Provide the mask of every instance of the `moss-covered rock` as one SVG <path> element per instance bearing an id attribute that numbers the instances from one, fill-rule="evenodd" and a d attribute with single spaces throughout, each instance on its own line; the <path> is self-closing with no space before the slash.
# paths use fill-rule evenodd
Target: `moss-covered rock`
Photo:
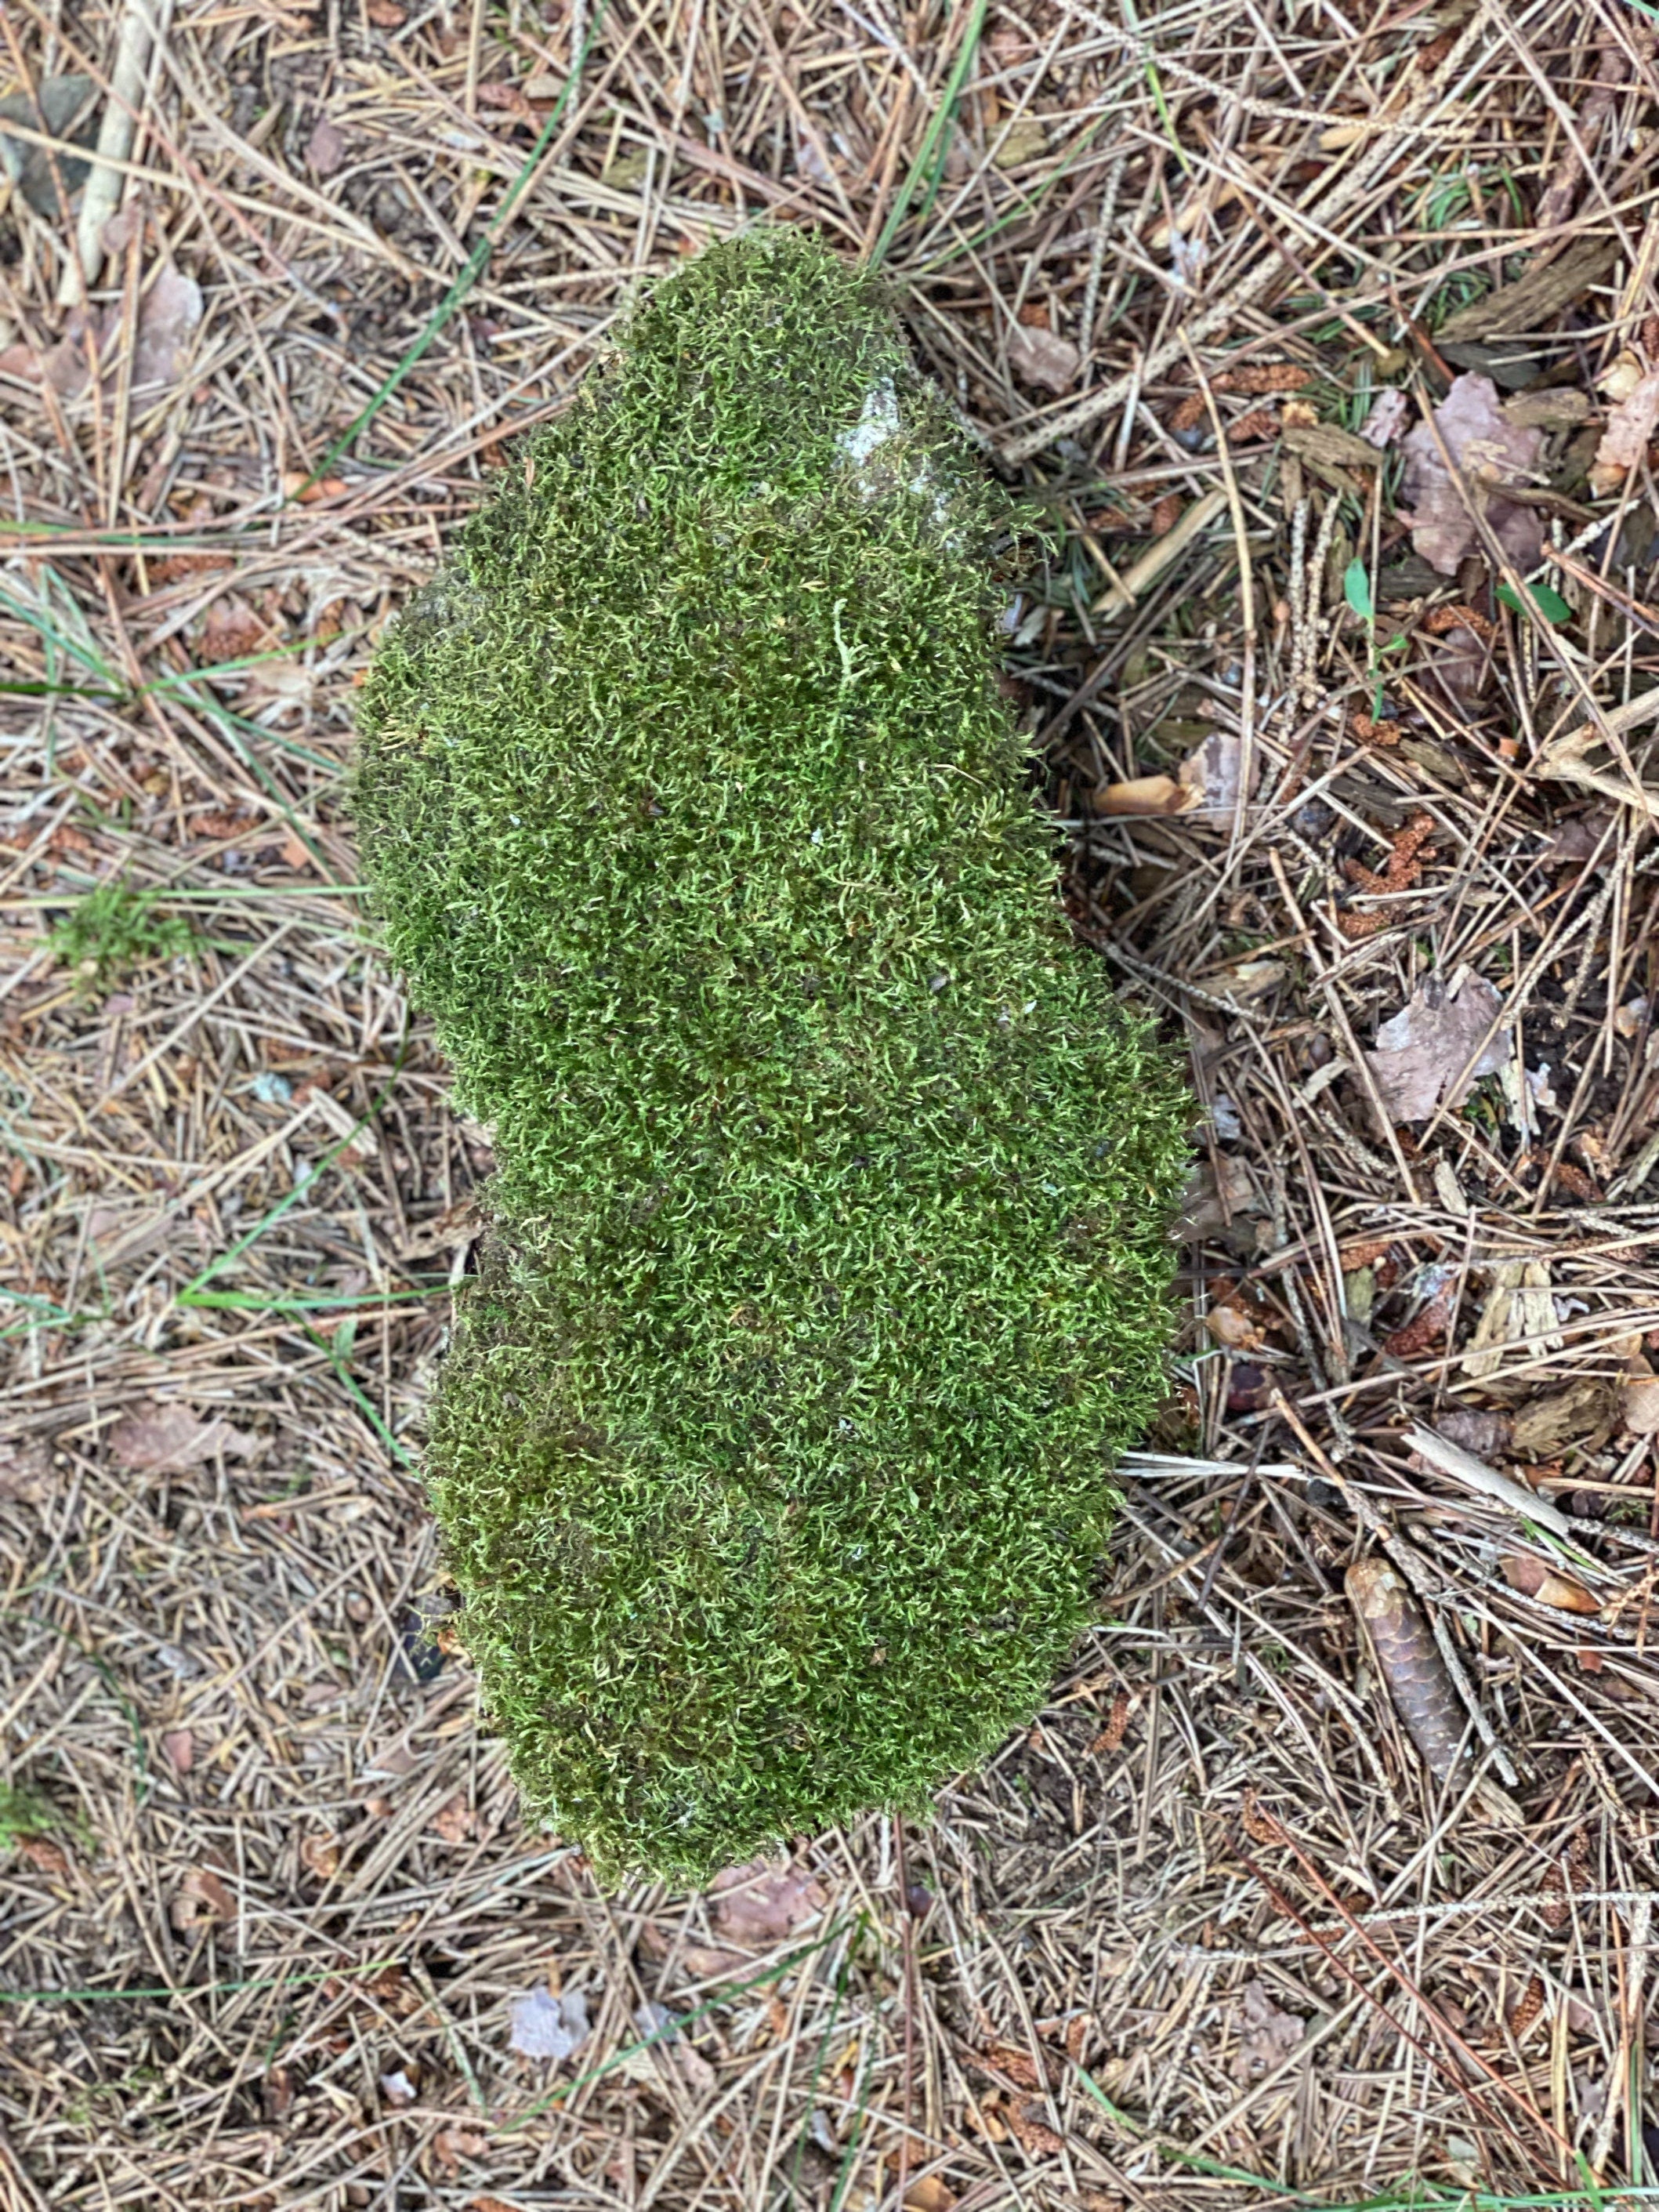
<path id="1" fill-rule="evenodd" d="M 460 1308 L 434 1417 L 428 1477 L 465 1604 L 460 1625 L 528 1808 L 584 1842 L 599 1867 L 687 1875 L 874 1804 L 912 1807 L 1034 1709 L 1080 1623 L 1110 1515 L 1109 1461 L 1158 1397 L 1186 1102 L 1168 1064 L 1063 925 L 1050 846 L 995 677 L 986 553 L 1006 512 L 936 394 L 918 378 L 872 281 L 792 234 L 714 247 L 655 290 L 562 421 L 531 436 L 459 555 L 384 644 L 364 702 L 356 805 L 390 951 L 436 1020 L 462 1104 L 495 1131 L 497 1242 Z"/>

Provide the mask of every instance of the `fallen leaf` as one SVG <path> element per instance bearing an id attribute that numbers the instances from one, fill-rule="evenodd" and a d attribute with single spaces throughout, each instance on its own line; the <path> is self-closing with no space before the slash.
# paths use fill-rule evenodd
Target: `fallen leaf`
<path id="1" fill-rule="evenodd" d="M 952 2212 L 960 2200 L 939 2175 L 927 2175 L 913 2183 L 907 2189 L 903 2200 L 904 2212 Z"/>
<path id="2" fill-rule="evenodd" d="M 417 2094 L 416 2085 L 402 2069 L 381 2074 L 379 2078 L 381 2093 L 388 2102 L 395 2106 L 407 2105 L 414 2102 Z"/>
<path id="3" fill-rule="evenodd" d="M 265 1439 L 240 1431 L 217 1417 L 203 1423 L 182 1401 L 161 1403 L 143 1400 L 120 1419 L 108 1434 L 108 1444 L 118 1462 L 134 1473 L 195 1466 L 222 1454 L 249 1460 L 259 1455 L 265 1448 Z"/>
<path id="4" fill-rule="evenodd" d="M 194 1762 L 194 1739 L 191 1730 L 186 1729 L 167 1732 L 162 1735 L 161 1746 L 164 1755 L 176 1775 L 181 1778 L 191 1771 Z"/>
<path id="5" fill-rule="evenodd" d="M 1617 489 L 1631 470 L 1641 463 L 1659 421 L 1659 370 L 1647 370 L 1612 409 L 1590 469 L 1590 489 L 1598 496 L 1606 496 Z"/>
<path id="6" fill-rule="evenodd" d="M 132 350 L 131 390 L 148 396 L 178 381 L 186 364 L 191 341 L 203 319 L 204 301 L 199 284 L 174 269 L 163 268 L 141 297 Z M 39 375 L 65 400 L 78 397 L 88 386 L 91 349 L 95 346 L 106 404 L 113 404 L 118 380 L 118 364 L 123 337 L 123 307 L 113 306 L 89 315 L 83 307 L 72 310 L 64 336 L 39 359 Z"/>
<path id="7" fill-rule="evenodd" d="M 434 1816 L 431 1826 L 445 1842 L 458 1846 L 468 1838 L 473 1824 L 473 1815 L 464 1792 L 458 1791 L 447 1800 Z"/>
<path id="8" fill-rule="evenodd" d="M 345 142 L 339 130 L 325 115 L 319 118 L 307 140 L 305 153 L 306 164 L 316 176 L 325 178 L 334 175 L 343 165 L 346 156 Z"/>
<path id="9" fill-rule="evenodd" d="M 1438 975 L 1427 977 L 1401 1011 L 1377 1028 L 1376 1049 L 1365 1054 L 1384 1108 L 1396 1123 L 1427 1120 L 1441 1103 L 1457 1106 L 1474 1079 L 1498 1069 L 1507 1054 L 1508 1029 L 1502 1029 L 1482 1047 L 1481 1041 L 1503 1005 L 1498 992 L 1482 978 L 1466 971 L 1449 988 Z M 1466 1077 L 1462 1071 L 1479 1046 L 1479 1056 Z"/>
<path id="10" fill-rule="evenodd" d="M 377 27 L 393 30 L 401 28 L 407 21 L 407 9 L 398 0 L 368 0 L 366 12 L 370 22 Z"/>
<path id="11" fill-rule="evenodd" d="M 714 1928 L 720 1938 L 741 1946 L 763 1948 L 782 1942 L 818 1918 L 830 1903 L 828 1893 L 812 1875 L 793 1866 L 776 1867 L 762 1858 L 721 1871 L 709 1885 Z"/>
<path id="12" fill-rule="evenodd" d="M 338 1838 L 331 1832 L 310 1834 L 302 1839 L 300 1848 L 301 1859 L 307 1870 L 321 1881 L 329 1881 L 337 1874 L 341 1860 L 341 1845 Z"/>
<path id="13" fill-rule="evenodd" d="M 1577 1581 L 1553 1569 L 1529 1553 L 1506 1553 L 1503 1562 L 1504 1575 L 1510 1587 L 1550 1607 L 1579 1614 L 1597 1614 L 1601 1609 L 1599 1601 Z"/>
<path id="14" fill-rule="evenodd" d="M 1082 365 L 1082 355 L 1077 344 L 1043 328 L 1017 325 L 1009 332 L 1008 359 L 1014 374 L 1024 383 L 1037 386 L 1057 394 L 1064 394 L 1073 386 Z"/>
<path id="15" fill-rule="evenodd" d="M 218 1873 L 210 1867 L 195 1867 L 186 1873 L 171 1905 L 170 1917 L 173 1928 L 182 1933 L 209 1924 L 231 1922 L 236 1915 L 235 1903 Z"/>
<path id="16" fill-rule="evenodd" d="M 1287 2013 L 1273 2002 L 1259 1978 L 1245 1984 L 1235 2024 L 1238 2032 L 1238 2045 L 1233 2058 L 1234 2079 L 1247 2082 L 1268 2072 L 1300 2044 L 1308 2027 L 1305 2019 Z"/>
<path id="17" fill-rule="evenodd" d="M 509 2049 L 525 2057 L 559 2062 L 572 2055 L 586 2041 L 591 2031 L 585 1992 L 578 1989 L 555 1996 L 544 1984 L 510 2001 Z"/>
<path id="18" fill-rule="evenodd" d="M 1369 444 L 1379 450 L 1385 449 L 1399 436 L 1409 413 L 1409 395 L 1402 387 L 1387 387 L 1376 393 L 1366 418 L 1358 434 Z"/>
<path id="19" fill-rule="evenodd" d="M 1498 485 L 1528 482 L 1535 471 L 1543 437 L 1539 428 L 1517 427 L 1500 412 L 1495 384 L 1486 376 L 1466 373 L 1455 380 L 1446 398 L 1433 411 L 1439 438 L 1428 422 L 1420 422 L 1404 440 L 1406 466 L 1401 513 L 1412 524 L 1413 549 L 1441 574 L 1455 575 L 1461 560 L 1480 543 L 1474 514 L 1482 512 L 1507 557 L 1523 575 L 1537 564 L 1542 551 L 1542 528 L 1536 510 L 1504 498 Z M 1441 444 L 1462 482 L 1461 486 L 1449 472 Z"/>

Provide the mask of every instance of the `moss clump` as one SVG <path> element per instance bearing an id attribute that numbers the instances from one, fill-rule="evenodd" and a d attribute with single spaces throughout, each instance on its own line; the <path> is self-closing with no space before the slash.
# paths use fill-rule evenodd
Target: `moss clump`
<path id="1" fill-rule="evenodd" d="M 528 1807 L 584 1843 L 601 1869 L 686 1875 L 873 1804 L 912 1807 L 1034 1709 L 1080 1623 L 1110 1513 L 1109 1461 L 1158 1397 L 1170 1262 L 1164 1233 L 1184 1155 L 1185 1098 L 1150 1038 L 1069 941 L 1020 744 L 995 687 L 984 552 L 1006 514 L 936 396 L 916 378 L 872 281 L 792 234 L 714 248 L 655 291 L 564 420 L 529 440 L 507 486 L 383 647 L 365 700 L 356 804 L 390 950 L 437 1021 L 463 1105 L 495 1130 L 499 1243 L 461 1306 L 434 1415 L 428 1477 L 465 1604 L 460 1624 Z"/>
<path id="2" fill-rule="evenodd" d="M 48 940 L 53 957 L 76 971 L 77 990 L 82 996 L 119 983 L 137 967 L 190 951 L 196 934 L 185 918 L 156 912 L 159 893 L 140 890 L 117 878 L 99 886 L 78 900 L 52 929 Z"/>

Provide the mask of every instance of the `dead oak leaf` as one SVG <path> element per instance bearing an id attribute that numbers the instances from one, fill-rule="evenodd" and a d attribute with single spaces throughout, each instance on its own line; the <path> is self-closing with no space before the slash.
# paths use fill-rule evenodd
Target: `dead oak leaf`
<path id="1" fill-rule="evenodd" d="M 129 1470 L 140 1473 L 191 1467 L 222 1454 L 251 1460 L 264 1449 L 264 1440 L 238 1430 L 220 1418 L 201 1421 L 183 1401 L 155 1402 L 143 1400 L 121 1418 L 109 1433 L 108 1443 L 114 1457 Z"/>
<path id="2" fill-rule="evenodd" d="M 1449 985 L 1435 975 L 1425 979 L 1403 1009 L 1377 1028 L 1376 1049 L 1365 1054 L 1385 1109 L 1395 1123 L 1427 1120 L 1442 1103 L 1457 1106 L 1475 1078 L 1497 1071 L 1507 1056 L 1509 1030 L 1502 1028 L 1483 1045 L 1488 1030 L 1503 1006 L 1498 992 L 1486 980 L 1466 971 Z"/>
<path id="3" fill-rule="evenodd" d="M 1433 424 L 1420 422 L 1404 440 L 1406 466 L 1401 513 L 1412 524 L 1413 550 L 1441 574 L 1455 574 L 1462 558 L 1480 543 L 1475 516 L 1482 514 L 1508 559 L 1523 575 L 1537 564 L 1542 551 L 1542 527 L 1535 510 L 1504 497 L 1501 486 L 1528 482 L 1536 467 L 1544 434 L 1540 429 L 1516 426 L 1500 412 L 1496 386 L 1488 377 L 1468 372 L 1455 378 L 1445 399 L 1434 410 Z"/>

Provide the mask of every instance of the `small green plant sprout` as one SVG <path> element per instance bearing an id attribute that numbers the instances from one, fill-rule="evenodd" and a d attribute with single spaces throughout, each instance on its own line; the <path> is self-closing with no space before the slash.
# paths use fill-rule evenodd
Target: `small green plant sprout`
<path id="1" fill-rule="evenodd" d="M 1164 1053 L 1069 936 L 1024 749 L 996 686 L 994 562 L 1011 514 L 939 395 L 915 373 L 877 278 L 781 230 L 713 247 L 655 289 L 561 421 L 528 437 L 500 493 L 381 646 L 362 714 L 355 807 L 387 948 L 438 1024 L 462 1105 L 495 1131 L 494 1242 L 461 1298 L 432 1414 L 427 1474 L 463 1602 L 457 1619 L 529 1813 L 582 1843 L 599 1871 L 701 1879 L 719 1864 L 872 1807 L 923 1812 L 933 1791 L 1035 1711 L 1082 1624 L 1114 1504 L 1110 1466 L 1163 1395 L 1172 1259 L 1167 1231 L 1186 1164 L 1189 1103 Z"/>
<path id="2" fill-rule="evenodd" d="M 185 917 L 157 912 L 158 893 L 135 887 L 118 877 L 105 883 L 76 901 L 51 932 L 48 943 L 55 957 L 72 970 L 82 996 L 112 988 L 147 963 L 170 958 L 190 949 L 195 932 Z"/>

